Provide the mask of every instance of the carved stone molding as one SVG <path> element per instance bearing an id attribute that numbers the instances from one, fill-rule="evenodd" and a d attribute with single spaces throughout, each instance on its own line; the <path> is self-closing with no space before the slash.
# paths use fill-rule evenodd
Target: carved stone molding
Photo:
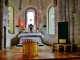
<path id="1" fill-rule="evenodd" d="M 39 0 L 40 8 L 42 11 L 43 9 L 43 0 Z"/>
<path id="2" fill-rule="evenodd" d="M 22 0 L 20 0 L 19 3 L 19 11 L 22 10 Z"/>

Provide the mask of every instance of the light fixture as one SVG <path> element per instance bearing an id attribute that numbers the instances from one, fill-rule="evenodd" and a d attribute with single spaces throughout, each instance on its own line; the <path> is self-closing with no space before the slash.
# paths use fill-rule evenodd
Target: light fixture
<path id="1" fill-rule="evenodd" d="M 22 27 L 24 26 L 24 22 L 22 20 L 20 23 L 21 28 Z"/>

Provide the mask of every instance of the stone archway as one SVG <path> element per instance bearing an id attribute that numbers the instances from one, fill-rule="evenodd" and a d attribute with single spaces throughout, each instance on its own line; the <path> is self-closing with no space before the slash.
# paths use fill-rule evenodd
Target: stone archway
<path id="1" fill-rule="evenodd" d="M 34 21 L 34 32 L 36 32 L 36 28 L 38 24 L 37 23 L 37 10 L 33 7 L 28 7 L 27 9 L 26 7 L 25 14 L 25 29 L 27 26 L 27 17 L 28 19 L 27 14 L 28 12 L 26 11 L 33 10 L 35 12 Z M 28 28 L 25 30 L 28 31 Z"/>

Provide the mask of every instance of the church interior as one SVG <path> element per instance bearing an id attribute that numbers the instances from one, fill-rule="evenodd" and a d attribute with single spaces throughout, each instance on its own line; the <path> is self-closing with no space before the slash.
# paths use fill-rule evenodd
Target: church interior
<path id="1" fill-rule="evenodd" d="M 61 60 L 65 59 L 68 60 L 79 60 L 80 58 L 80 29 L 79 25 L 80 26 L 79 22 L 80 18 L 80 0 L 0 0 L 0 59 L 3 60 L 25 60 L 32 59 L 30 60 L 37 59 L 44 59 Z"/>

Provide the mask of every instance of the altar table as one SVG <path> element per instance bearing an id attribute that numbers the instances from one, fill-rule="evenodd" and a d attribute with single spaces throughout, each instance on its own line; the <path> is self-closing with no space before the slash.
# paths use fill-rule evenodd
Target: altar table
<path id="1" fill-rule="evenodd" d="M 18 37 L 18 38 L 25 37 L 37 37 L 44 38 L 43 34 L 39 32 L 27 33 L 29 32 L 23 32 L 19 34 Z"/>
<path id="2" fill-rule="evenodd" d="M 31 41 L 36 42 L 40 44 L 41 44 L 41 39 L 38 37 L 24 37 L 20 38 L 20 40 L 19 44 L 21 44 L 25 42 Z"/>

